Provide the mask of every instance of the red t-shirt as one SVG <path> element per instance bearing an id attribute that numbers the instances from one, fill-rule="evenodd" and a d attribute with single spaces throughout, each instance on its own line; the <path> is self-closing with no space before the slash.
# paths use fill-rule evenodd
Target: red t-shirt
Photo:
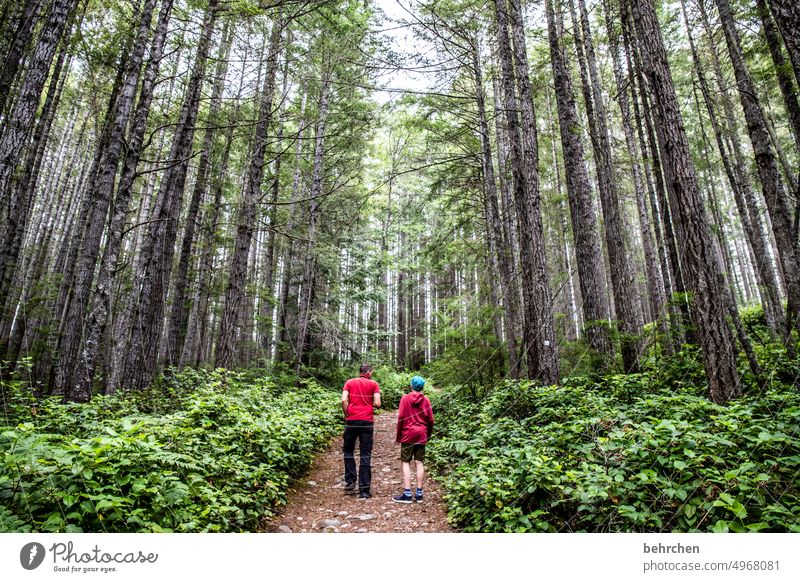
<path id="1" fill-rule="evenodd" d="M 373 421 L 373 410 L 374 394 L 381 392 L 378 383 L 364 376 L 348 380 L 342 389 L 349 392 L 349 402 L 346 416 L 346 420 Z"/>

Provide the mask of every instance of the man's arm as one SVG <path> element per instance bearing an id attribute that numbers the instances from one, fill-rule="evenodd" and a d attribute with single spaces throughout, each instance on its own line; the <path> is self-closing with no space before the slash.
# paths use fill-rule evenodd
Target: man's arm
<path id="1" fill-rule="evenodd" d="M 373 396 L 373 403 L 374 407 L 379 408 L 381 407 L 382 403 L 381 399 L 380 392 L 375 392 Z"/>
<path id="2" fill-rule="evenodd" d="M 347 410 L 349 405 L 349 391 L 347 390 L 343 390 L 342 395 L 341 401 L 343 412 L 346 419 L 347 414 Z"/>

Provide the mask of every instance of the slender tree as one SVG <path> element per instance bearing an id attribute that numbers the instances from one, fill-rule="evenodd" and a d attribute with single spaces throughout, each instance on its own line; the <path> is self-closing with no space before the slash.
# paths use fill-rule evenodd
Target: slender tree
<path id="1" fill-rule="evenodd" d="M 758 100 L 754 84 L 744 61 L 730 5 L 729 0 L 716 0 L 728 50 L 733 67 L 740 99 L 745 116 L 747 129 L 753 149 L 760 182 L 769 213 L 786 283 L 788 306 L 787 319 L 792 322 L 796 329 L 800 330 L 800 268 L 797 257 L 798 248 L 794 228 L 792 212 L 779 170 L 777 161 L 767 127 L 767 123 Z"/>
<path id="2" fill-rule="evenodd" d="M 526 356 L 528 377 L 549 384 L 559 383 L 557 346 L 555 340 L 552 310 L 552 296 L 546 269 L 537 167 L 538 159 L 535 120 L 527 63 L 526 50 L 521 14 L 517 0 L 511 1 L 511 18 L 504 0 L 495 0 L 495 11 L 502 76 L 504 113 L 506 120 L 510 145 L 514 200 L 519 227 L 524 315 L 523 343 Z M 514 56 L 517 64 L 516 77 L 519 88 L 519 101 L 514 84 Z M 514 33 L 514 51 L 509 40 L 509 19 Z M 516 113 L 518 104 L 522 111 L 522 122 L 518 120 Z"/>
<path id="3" fill-rule="evenodd" d="M 267 142 L 267 131 L 274 112 L 273 107 L 275 88 L 275 81 L 279 64 L 280 41 L 285 24 L 279 15 L 273 23 L 270 36 L 264 87 L 260 102 L 259 116 L 252 147 L 246 182 L 242 195 L 241 209 L 239 215 L 233 253 L 216 355 L 216 362 L 218 367 L 229 367 L 233 366 L 236 350 L 236 329 L 244 294 L 244 287 L 247 270 L 247 264 L 256 218 L 256 205 L 260 196 L 265 164 L 265 153 Z"/>
<path id="4" fill-rule="evenodd" d="M 566 54 L 560 39 L 564 37 L 560 14 L 554 8 L 553 0 L 546 0 L 545 4 L 550 52 L 566 178 L 567 192 L 575 246 L 576 263 L 582 299 L 582 306 L 585 330 L 589 345 L 599 353 L 608 356 L 612 351 L 611 342 L 608 334 L 607 321 L 609 317 L 603 282 L 604 276 L 602 269 L 603 265 L 597 219 L 593 203 L 588 171 L 585 161 L 579 121 Z"/>
<path id="5" fill-rule="evenodd" d="M 698 332 L 711 399 L 720 404 L 738 396 L 741 392 L 736 364 L 734 338 L 726 320 L 728 291 L 722 283 L 722 271 L 713 245 L 684 126 L 668 63 L 661 32 L 652 0 L 632 0 L 632 14 L 637 30 L 638 46 L 641 50 L 644 72 L 650 83 L 662 150 L 667 156 L 670 203 L 679 226 L 680 248 L 688 289 L 691 293 L 692 316 Z"/>

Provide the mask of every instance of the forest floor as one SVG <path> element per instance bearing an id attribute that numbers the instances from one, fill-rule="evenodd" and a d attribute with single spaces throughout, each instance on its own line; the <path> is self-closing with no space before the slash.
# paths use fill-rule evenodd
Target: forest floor
<path id="1" fill-rule="evenodd" d="M 316 458 L 309 472 L 290 494 L 288 504 L 280 509 L 277 515 L 265 521 L 263 532 L 300 533 L 404 533 L 408 532 L 447 533 L 456 531 L 448 525 L 446 518 L 447 512 L 437 483 L 426 474 L 424 486 L 424 503 L 403 504 L 394 502 L 392 496 L 402 493 L 402 475 L 399 457 L 399 445 L 395 444 L 396 411 L 376 415 L 372 463 L 371 499 L 362 499 L 344 493 L 343 474 L 342 437 L 337 437 L 324 452 Z M 358 466 L 358 445 L 355 452 Z M 412 488 L 414 476 L 412 464 Z"/>

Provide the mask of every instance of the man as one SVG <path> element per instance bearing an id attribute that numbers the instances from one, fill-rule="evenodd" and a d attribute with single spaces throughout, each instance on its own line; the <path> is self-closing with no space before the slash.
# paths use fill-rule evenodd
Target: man
<path id="1" fill-rule="evenodd" d="M 400 503 L 423 502 L 423 492 L 425 445 L 431 436 L 434 424 L 434 418 L 430 401 L 422 392 L 425 382 L 421 376 L 414 376 L 410 382 L 412 391 L 402 397 L 399 405 L 396 438 L 396 442 L 401 444 L 401 462 L 404 484 L 404 490 L 402 495 L 393 496 L 393 501 Z M 411 463 L 412 459 L 416 461 L 416 491 L 413 498 L 411 492 Z"/>
<path id="2" fill-rule="evenodd" d="M 371 474 L 371 454 L 373 445 L 374 423 L 374 407 L 381 407 L 380 387 L 372 378 L 372 366 L 368 363 L 363 363 L 360 368 L 360 377 L 351 379 L 345 383 L 342 394 L 342 407 L 345 417 L 345 428 L 343 442 L 345 473 L 345 494 L 355 494 L 357 476 L 358 484 L 359 498 L 366 499 L 370 498 Z M 358 477 L 356 473 L 354 454 L 356 440 L 358 439 L 360 458 Z"/>

